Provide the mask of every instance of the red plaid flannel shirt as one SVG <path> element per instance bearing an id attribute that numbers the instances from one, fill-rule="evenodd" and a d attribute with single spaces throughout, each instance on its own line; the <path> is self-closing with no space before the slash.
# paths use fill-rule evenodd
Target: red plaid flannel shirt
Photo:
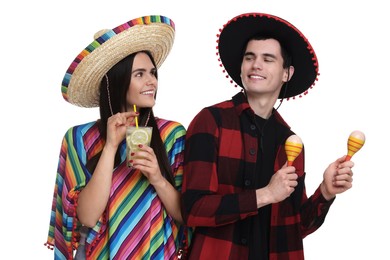
<path id="1" fill-rule="evenodd" d="M 243 93 L 238 93 L 232 99 L 204 109 L 195 117 L 189 126 L 186 137 L 184 175 L 182 190 L 182 210 L 184 219 L 187 225 L 195 227 L 194 235 L 192 240 L 189 259 L 248 259 L 248 240 L 251 232 L 256 232 L 243 220 L 258 213 L 255 189 L 247 187 L 255 173 L 258 145 L 258 141 L 255 133 L 254 114 L 250 108 Z M 299 176 L 298 185 L 292 195 L 283 201 L 272 205 L 271 210 L 269 251 L 269 259 L 304 259 L 303 248 L 303 238 L 318 229 L 322 224 L 333 200 L 326 202 L 321 193 L 319 187 L 311 197 L 307 198 L 304 181 L 305 176 L 304 167 L 304 152 L 302 152 L 293 163 Z M 285 147 L 281 145 L 278 150 L 274 168 L 275 173 L 286 161 Z M 287 128 L 289 135 L 293 134 L 276 110 L 275 112 L 276 119 Z M 241 124 L 251 124 L 246 133 L 242 131 Z"/>

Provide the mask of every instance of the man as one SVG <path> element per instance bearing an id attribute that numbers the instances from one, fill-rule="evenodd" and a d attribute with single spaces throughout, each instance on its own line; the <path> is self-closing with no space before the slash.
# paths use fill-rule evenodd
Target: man
<path id="1" fill-rule="evenodd" d="M 331 163 L 324 173 L 324 179 L 311 197 L 307 197 L 305 189 L 304 150 L 299 154 L 292 166 L 287 166 L 284 146 L 286 139 L 294 133 L 274 107 L 277 100 L 296 96 L 306 92 L 312 86 L 318 75 L 318 62 L 314 51 L 305 36 L 288 22 L 278 17 L 269 14 L 252 13 L 237 16 L 225 25 L 219 37 L 218 46 L 221 62 L 231 79 L 244 89 L 230 100 L 202 109 L 189 125 L 186 141 L 182 204 L 182 214 L 187 225 L 196 227 L 189 251 L 189 259 L 304 259 L 303 238 L 318 229 L 322 224 L 328 211 L 336 196 L 352 187 L 352 172 L 353 162 L 345 160 L 344 156 Z"/>

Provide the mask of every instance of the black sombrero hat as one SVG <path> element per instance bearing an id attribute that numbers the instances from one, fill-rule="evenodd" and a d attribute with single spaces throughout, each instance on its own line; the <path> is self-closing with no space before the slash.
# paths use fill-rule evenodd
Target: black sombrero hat
<path id="1" fill-rule="evenodd" d="M 315 53 L 311 45 L 305 36 L 296 28 L 288 22 L 278 17 L 269 14 L 259 13 L 246 13 L 235 17 L 226 24 L 220 32 L 217 47 L 222 65 L 232 80 L 238 85 L 243 87 L 240 76 L 242 59 L 243 52 L 248 40 L 255 35 L 266 35 L 277 39 L 285 47 L 292 57 L 292 64 L 294 67 L 294 73 L 288 84 L 288 88 L 285 93 L 284 85 L 281 91 L 279 98 L 288 98 L 307 93 L 308 89 L 312 87 L 317 79 L 318 74 L 318 61 Z"/>

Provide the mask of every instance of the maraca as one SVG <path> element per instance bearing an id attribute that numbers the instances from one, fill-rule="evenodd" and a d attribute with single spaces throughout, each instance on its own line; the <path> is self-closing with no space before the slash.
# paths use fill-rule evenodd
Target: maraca
<path id="1" fill-rule="evenodd" d="M 303 147 L 303 145 L 301 139 L 296 135 L 290 135 L 292 136 L 288 137 L 285 143 L 285 149 L 287 156 L 287 165 L 290 166 L 294 163 L 293 162 L 299 154 L 300 154 Z"/>
<path id="2" fill-rule="evenodd" d="M 354 154 L 361 149 L 365 142 L 365 137 L 364 133 L 361 132 L 356 130 L 351 133 L 348 139 L 348 144 L 347 142 L 348 149 L 348 153 L 346 159 L 346 161 L 349 161 Z"/>

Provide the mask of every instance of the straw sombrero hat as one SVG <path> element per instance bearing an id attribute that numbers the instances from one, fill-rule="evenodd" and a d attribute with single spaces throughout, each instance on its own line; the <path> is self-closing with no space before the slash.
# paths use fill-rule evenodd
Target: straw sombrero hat
<path id="1" fill-rule="evenodd" d="M 111 30 L 102 30 L 95 34 L 95 40 L 84 49 L 73 61 L 67 70 L 62 82 L 62 87 L 61 89 L 64 99 L 72 104 L 82 107 L 95 107 L 99 106 L 99 88 L 101 80 L 106 73 L 117 63 L 132 53 L 144 50 L 150 51 L 156 63 L 157 68 L 161 66 L 172 48 L 175 32 L 175 27 L 174 22 L 169 18 L 164 16 L 154 15 L 152 16 L 146 16 L 131 20 Z"/>
<path id="2" fill-rule="evenodd" d="M 294 67 L 294 74 L 288 83 L 288 87 L 284 96 L 285 86 L 281 89 L 279 98 L 288 98 L 307 93 L 308 89 L 312 87 L 317 79 L 318 73 L 318 61 L 315 53 L 311 45 L 307 39 L 298 29 L 288 22 L 276 16 L 262 13 L 246 13 L 235 17 L 228 22 L 220 32 L 217 46 L 221 63 L 232 80 L 238 85 L 243 87 L 240 76 L 241 72 L 241 66 L 244 49 L 248 40 L 255 35 L 265 35 L 270 36 L 280 41 L 292 57 L 292 64 Z"/>

